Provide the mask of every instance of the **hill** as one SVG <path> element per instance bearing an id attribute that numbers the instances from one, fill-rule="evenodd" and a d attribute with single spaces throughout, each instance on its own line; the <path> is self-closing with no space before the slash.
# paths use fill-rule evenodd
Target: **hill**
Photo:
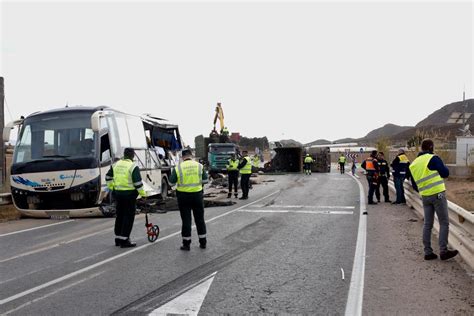
<path id="1" fill-rule="evenodd" d="M 312 142 L 308 143 L 303 146 L 308 147 L 315 145 L 323 145 L 332 144 L 332 142 L 328 140 L 324 139 L 319 139 L 317 140 L 316 140 Z"/>
<path id="2" fill-rule="evenodd" d="M 393 136 L 413 128 L 412 126 L 400 126 L 393 124 L 389 123 L 368 133 L 365 137 L 362 138 L 365 140 L 376 140 L 380 138 L 389 138 L 393 137 Z"/>
<path id="3" fill-rule="evenodd" d="M 418 128 L 420 127 L 441 126 L 448 125 L 452 125 L 461 126 L 458 124 L 448 124 L 447 122 L 448 120 L 454 112 L 462 113 L 464 110 L 464 101 L 457 101 L 459 102 L 454 102 L 444 106 L 440 109 L 434 112 L 414 126 Z M 465 100 L 468 104 L 466 112 L 474 113 L 474 99 Z M 470 116 L 472 117 L 467 122 L 472 125 L 474 122 L 474 116 Z"/>

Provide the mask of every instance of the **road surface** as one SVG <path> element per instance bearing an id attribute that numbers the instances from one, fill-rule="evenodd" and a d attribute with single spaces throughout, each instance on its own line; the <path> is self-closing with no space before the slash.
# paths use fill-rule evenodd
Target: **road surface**
<path id="1" fill-rule="evenodd" d="M 121 249 L 114 246 L 113 219 L 102 218 L 78 219 L 58 221 L 30 219 L 0 224 L 0 314 L 25 315 L 46 315 L 145 314 L 163 315 L 170 314 L 211 314 L 278 313 L 301 314 L 342 314 L 375 313 L 383 311 L 373 297 L 384 290 L 376 271 L 386 272 L 381 266 L 388 265 L 382 258 L 383 245 L 375 243 L 372 261 L 370 247 L 366 250 L 366 241 L 371 245 L 371 231 L 380 238 L 381 232 L 366 226 L 368 216 L 361 214 L 365 211 L 364 194 L 355 178 L 334 172 L 309 176 L 295 174 L 272 176 L 275 181 L 257 185 L 250 191 L 250 199 L 229 207 L 207 208 L 206 215 L 208 230 L 208 248 L 204 250 L 198 247 L 196 233 L 193 229 L 193 243 L 190 252 L 180 251 L 180 224 L 179 211 L 152 215 L 150 219 L 161 227 L 160 239 L 152 244 L 146 240 L 143 215 L 137 216 L 132 235 L 138 246 L 131 249 Z M 462 296 L 461 306 L 447 308 L 447 312 L 469 313 L 473 302 L 466 297 L 473 280 L 454 261 L 444 266 L 463 281 L 448 294 Z M 413 288 L 428 304 L 433 298 L 421 288 Z M 414 303 L 402 310 L 414 313 L 420 311 Z M 397 311 L 397 306 L 390 306 L 389 310 Z M 422 260 L 414 263 L 421 266 L 425 264 Z"/>

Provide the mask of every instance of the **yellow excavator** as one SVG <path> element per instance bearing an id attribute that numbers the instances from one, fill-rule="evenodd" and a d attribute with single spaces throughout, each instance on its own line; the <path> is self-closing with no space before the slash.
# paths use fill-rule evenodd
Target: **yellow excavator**
<path id="1" fill-rule="evenodd" d="M 213 122 L 213 128 L 210 134 L 210 139 L 211 137 L 212 142 L 216 143 L 220 142 L 221 143 L 227 143 L 229 140 L 229 132 L 227 128 L 225 127 L 224 122 L 224 115 L 221 103 L 217 103 L 217 105 L 215 109 L 215 114 Z M 219 121 L 220 125 L 220 129 L 219 133 L 216 129 L 216 125 L 218 119 Z"/>

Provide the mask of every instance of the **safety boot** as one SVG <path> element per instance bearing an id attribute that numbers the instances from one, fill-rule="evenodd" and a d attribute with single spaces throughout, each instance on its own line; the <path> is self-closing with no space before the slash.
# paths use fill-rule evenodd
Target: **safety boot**
<path id="1" fill-rule="evenodd" d="M 205 249 L 207 244 L 207 239 L 205 238 L 199 238 L 199 242 L 200 246 L 201 249 Z"/>
<path id="2" fill-rule="evenodd" d="M 122 248 L 129 248 L 137 246 L 135 242 L 131 242 L 131 240 L 129 239 L 127 239 L 123 241 L 122 242 L 120 246 Z"/>
<path id="3" fill-rule="evenodd" d="M 186 251 L 190 251 L 190 248 L 191 240 L 183 240 L 183 244 L 180 248 L 180 250 Z"/>
<path id="4" fill-rule="evenodd" d="M 440 253 L 440 259 L 444 261 L 454 257 L 458 254 L 458 251 L 456 250 L 447 250 L 446 252 Z"/>
<path id="5" fill-rule="evenodd" d="M 230 191 L 227 196 L 227 198 L 231 198 L 232 193 L 231 195 Z"/>

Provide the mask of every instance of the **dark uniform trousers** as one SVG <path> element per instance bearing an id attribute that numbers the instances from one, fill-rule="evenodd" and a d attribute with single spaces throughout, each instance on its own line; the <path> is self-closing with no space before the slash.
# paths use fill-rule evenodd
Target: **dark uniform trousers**
<path id="1" fill-rule="evenodd" d="M 345 173 L 345 163 L 340 163 L 342 162 L 339 163 L 340 167 L 340 173 L 343 174 Z"/>
<path id="2" fill-rule="evenodd" d="M 229 195 L 232 191 L 232 187 L 234 187 L 234 191 L 236 194 L 238 190 L 237 185 L 238 187 L 238 178 L 239 172 L 237 171 L 228 171 L 228 189 Z"/>
<path id="3" fill-rule="evenodd" d="M 241 174 L 241 183 L 242 197 L 247 198 L 248 196 L 250 185 L 250 178 L 251 174 Z"/>
<path id="4" fill-rule="evenodd" d="M 136 199 L 138 195 L 137 190 L 131 191 L 114 191 L 114 194 L 116 202 L 116 218 L 114 230 L 116 236 L 124 237 L 129 238 L 132 230 L 135 216 L 136 208 Z"/>
<path id="5" fill-rule="evenodd" d="M 377 188 L 377 175 L 369 173 L 368 172 L 367 177 L 369 187 L 368 194 L 368 201 L 369 203 L 373 203 L 373 197 L 375 192 Z"/>
<path id="6" fill-rule="evenodd" d="M 386 203 L 387 202 L 389 201 L 389 197 L 388 180 L 386 176 L 380 176 L 378 180 L 378 185 L 375 192 L 376 197 L 379 202 L 381 197 L 380 192 L 380 186 L 382 186 L 383 190 L 383 195 Z"/>
<path id="7" fill-rule="evenodd" d="M 206 226 L 204 217 L 203 191 L 190 193 L 186 192 L 181 192 L 177 191 L 176 194 L 177 194 L 178 206 L 180 211 L 180 215 L 182 220 L 182 230 L 181 234 L 184 241 L 190 243 L 191 239 L 192 221 L 192 216 L 193 214 L 198 234 L 200 237 L 200 242 L 206 240 Z"/>

